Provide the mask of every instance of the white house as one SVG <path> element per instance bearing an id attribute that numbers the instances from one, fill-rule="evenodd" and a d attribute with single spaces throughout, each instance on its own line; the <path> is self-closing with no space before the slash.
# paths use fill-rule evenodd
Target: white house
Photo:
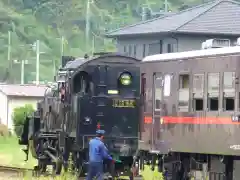
<path id="1" fill-rule="evenodd" d="M 23 106 L 26 104 L 30 104 L 36 109 L 37 102 L 42 99 L 44 95 L 47 88 L 46 86 L 40 85 L 39 86 L 33 85 L 28 85 L 8 84 L 0 84 L 0 123 L 7 125 L 9 129 L 12 129 L 13 125 L 12 115 L 14 108 L 21 106 Z"/>

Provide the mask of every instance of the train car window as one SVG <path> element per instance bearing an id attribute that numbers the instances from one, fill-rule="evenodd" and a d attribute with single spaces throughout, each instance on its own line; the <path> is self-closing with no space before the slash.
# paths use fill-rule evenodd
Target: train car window
<path id="1" fill-rule="evenodd" d="M 207 97 L 208 99 L 207 104 L 208 104 L 207 106 L 209 111 L 218 111 L 219 107 L 219 92 L 220 88 L 219 86 L 220 78 L 220 74 L 218 73 L 208 73 L 208 97 Z"/>
<path id="2" fill-rule="evenodd" d="M 196 111 L 203 111 L 204 109 L 203 93 L 204 91 L 204 74 L 194 74 L 193 77 L 193 110 Z"/>
<path id="3" fill-rule="evenodd" d="M 224 88 L 234 88 L 234 82 L 235 76 L 235 72 L 224 72 Z"/>
<path id="4" fill-rule="evenodd" d="M 194 110 L 197 111 L 203 111 L 204 108 L 203 99 L 198 99 L 194 98 Z"/>
<path id="5" fill-rule="evenodd" d="M 215 97 L 210 97 L 212 98 L 208 98 L 208 109 L 211 111 L 218 111 L 219 107 L 219 99 Z"/>
<path id="6" fill-rule="evenodd" d="M 224 96 L 224 110 L 227 111 L 234 111 L 235 105 L 235 99 L 233 98 L 227 97 L 226 99 Z"/>
<path id="7" fill-rule="evenodd" d="M 235 72 L 224 72 L 223 75 L 223 107 L 224 111 L 234 111 L 235 107 Z"/>
<path id="8" fill-rule="evenodd" d="M 189 84 L 190 78 L 189 74 L 180 74 L 179 77 L 179 86 L 178 103 L 178 111 L 183 112 L 188 112 L 189 110 Z"/>
<path id="9" fill-rule="evenodd" d="M 154 82 L 155 87 L 154 91 L 155 101 L 155 110 L 160 110 L 161 108 L 162 95 L 163 81 L 162 75 L 158 74 L 159 75 L 155 75 Z"/>
<path id="10" fill-rule="evenodd" d="M 179 87 L 180 89 L 184 89 L 189 88 L 189 81 L 190 83 L 189 79 L 190 79 L 188 74 L 181 74 L 179 77 Z"/>

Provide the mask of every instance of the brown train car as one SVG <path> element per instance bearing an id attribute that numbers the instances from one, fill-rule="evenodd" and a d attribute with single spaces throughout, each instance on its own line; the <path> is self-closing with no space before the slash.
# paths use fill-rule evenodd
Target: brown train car
<path id="1" fill-rule="evenodd" d="M 140 135 L 140 143 L 139 147 L 142 153 L 146 153 L 151 154 L 151 158 L 158 158 L 159 171 L 168 171 L 169 179 L 176 180 L 187 179 L 191 177 L 202 179 L 208 178 L 210 180 L 227 180 L 240 179 L 239 170 L 238 159 L 240 155 L 240 87 L 239 83 L 240 69 L 240 46 L 228 47 L 222 47 L 220 48 L 213 48 L 193 51 L 154 55 L 148 56 L 144 58 L 141 65 L 142 81 L 142 94 L 144 98 L 143 118 L 142 131 Z M 215 40 L 208 41 L 210 47 L 219 43 L 227 43 L 222 40 Z"/>

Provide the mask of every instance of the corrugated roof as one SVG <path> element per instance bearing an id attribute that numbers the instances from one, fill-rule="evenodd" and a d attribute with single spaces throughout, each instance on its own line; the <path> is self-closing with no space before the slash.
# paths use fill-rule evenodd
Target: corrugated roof
<path id="1" fill-rule="evenodd" d="M 240 17 L 239 19 L 240 11 L 240 6 L 239 2 L 228 0 L 218 0 L 211 2 L 207 3 L 173 14 L 142 22 L 132 25 L 121 28 L 111 32 L 106 35 L 110 37 L 128 35 L 146 34 L 157 33 L 164 33 L 168 32 L 183 33 L 206 33 L 213 34 L 211 33 L 220 34 L 233 34 L 240 35 Z"/>
<path id="2" fill-rule="evenodd" d="M 0 91 L 7 95 L 8 96 L 20 96 L 37 97 L 43 97 L 47 88 L 47 86 L 39 85 L 40 86 L 32 85 L 27 85 L 9 84 L 0 84 Z"/>

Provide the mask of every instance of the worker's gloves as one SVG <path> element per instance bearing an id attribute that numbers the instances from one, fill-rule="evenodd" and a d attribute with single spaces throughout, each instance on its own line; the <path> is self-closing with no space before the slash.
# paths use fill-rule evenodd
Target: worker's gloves
<path id="1" fill-rule="evenodd" d="M 112 163 L 121 163 L 123 161 L 119 160 L 112 160 Z"/>

